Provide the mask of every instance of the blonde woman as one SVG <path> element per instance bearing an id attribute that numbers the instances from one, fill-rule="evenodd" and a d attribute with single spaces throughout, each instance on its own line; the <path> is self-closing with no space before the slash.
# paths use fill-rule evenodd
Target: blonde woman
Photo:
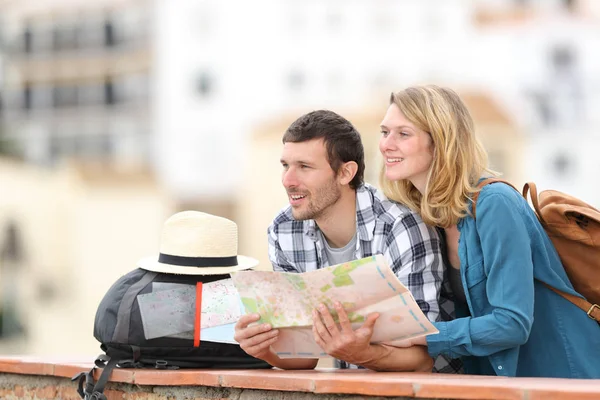
<path id="1" fill-rule="evenodd" d="M 440 333 L 408 344 L 426 345 L 430 356 L 435 357 L 440 354 L 464 359 L 466 373 L 490 375 L 583 378 L 600 378 L 600 325 L 571 303 L 544 286 L 542 281 L 565 292 L 577 295 L 567 277 L 554 247 L 526 201 L 510 186 L 500 183 L 485 186 L 478 195 L 476 220 L 471 214 L 471 199 L 476 192 L 479 179 L 495 174 L 488 169 L 486 152 L 475 137 L 473 122 L 468 110 L 457 94 L 451 90 L 434 86 L 411 87 L 391 95 L 389 107 L 381 125 L 380 149 L 385 161 L 381 176 L 381 185 L 386 195 L 418 212 L 426 223 L 441 228 L 445 234 L 449 278 L 456 298 L 457 319 L 449 322 L 435 322 Z"/>

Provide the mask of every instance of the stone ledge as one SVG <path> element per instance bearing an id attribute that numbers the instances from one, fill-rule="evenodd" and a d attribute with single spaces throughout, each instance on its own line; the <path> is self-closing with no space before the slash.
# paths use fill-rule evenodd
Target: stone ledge
<path id="1" fill-rule="evenodd" d="M 263 395 L 269 391 L 268 397 L 282 398 L 278 393 L 292 392 L 297 394 L 330 395 L 349 395 L 378 396 L 402 398 L 489 399 L 563 399 L 567 400 L 580 399 L 600 399 L 600 380 L 581 380 L 538 378 L 514 378 L 422 373 L 380 373 L 362 370 L 344 370 L 322 369 L 311 371 L 251 370 L 190 370 L 115 369 L 110 379 L 113 384 L 106 388 L 110 391 L 117 390 L 112 387 L 119 384 L 126 389 L 121 389 L 122 395 L 112 394 L 109 399 L 129 399 L 124 393 L 147 392 L 156 393 L 170 388 L 174 390 L 212 388 L 221 394 L 215 397 L 207 397 L 199 392 L 196 398 L 239 398 L 239 393 L 232 397 L 221 391 L 225 388 L 262 391 Z M 16 388 L 31 387 L 18 382 L 33 378 L 33 382 L 42 381 L 42 376 L 59 378 L 60 384 L 37 385 L 36 390 L 42 393 L 57 393 L 68 389 L 75 393 L 76 383 L 67 380 L 81 371 L 88 371 L 95 365 L 88 359 L 25 357 L 0 357 L 0 399 L 37 398 L 31 394 L 20 397 L 14 394 Z M 40 399 L 60 398 L 72 399 L 65 391 L 65 396 L 53 397 L 36 396 Z M 173 399 L 188 398 L 174 395 Z M 96 370 L 96 379 L 102 371 Z"/>

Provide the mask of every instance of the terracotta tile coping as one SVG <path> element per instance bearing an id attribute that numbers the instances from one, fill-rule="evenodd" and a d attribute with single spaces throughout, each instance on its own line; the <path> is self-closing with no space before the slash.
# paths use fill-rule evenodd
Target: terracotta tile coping
<path id="1" fill-rule="evenodd" d="M 600 380 L 581 380 L 538 378 L 512 378 L 420 373 L 380 373 L 362 370 L 348 370 L 320 369 L 312 371 L 252 370 L 162 370 L 118 369 L 113 372 L 110 381 L 149 386 L 182 386 L 191 385 L 321 393 L 356 394 L 362 395 L 470 399 L 525 399 L 529 400 L 554 399 L 574 400 L 600 399 Z M 45 375 L 69 378 L 82 371 L 88 371 L 94 364 L 87 358 L 57 358 L 21 356 L 0 356 L 0 372 L 30 375 Z"/>

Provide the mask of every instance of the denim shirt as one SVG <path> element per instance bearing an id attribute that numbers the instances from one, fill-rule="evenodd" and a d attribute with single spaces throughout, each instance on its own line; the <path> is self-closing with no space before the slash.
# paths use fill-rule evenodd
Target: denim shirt
<path id="1" fill-rule="evenodd" d="M 445 354 L 451 357 L 464 357 L 466 373 L 488 375 L 581 378 L 600 378 L 600 324 L 589 318 L 585 312 L 543 285 L 542 281 L 564 292 L 577 295 L 569 281 L 554 247 L 532 210 L 521 195 L 507 185 L 497 183 L 483 187 L 479 197 L 476 220 L 468 216 L 458 222 L 460 237 L 458 250 L 460 261 L 461 280 L 465 289 L 468 311 L 465 317 L 446 322 L 435 322 L 440 334 L 427 336 L 428 351 L 432 357 Z"/>

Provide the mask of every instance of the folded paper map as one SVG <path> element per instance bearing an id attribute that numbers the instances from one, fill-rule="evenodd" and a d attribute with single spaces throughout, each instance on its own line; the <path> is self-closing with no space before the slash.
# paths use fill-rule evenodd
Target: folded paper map
<path id="1" fill-rule="evenodd" d="M 195 285 L 172 283 L 152 282 L 152 292 L 145 294 L 138 295 L 137 298 L 146 340 L 161 337 L 169 337 L 193 339 L 195 317 L 196 289 Z M 242 308 L 237 291 L 231 279 L 225 279 L 202 284 L 201 333 L 201 340 L 215 341 L 233 343 L 233 327 L 241 315 Z"/>
<path id="2" fill-rule="evenodd" d="M 233 273 L 232 278 L 242 300 L 246 313 L 258 313 L 261 317 L 260 323 L 269 323 L 280 331 L 279 339 L 272 347 L 281 358 L 309 358 L 328 357 L 314 341 L 312 331 L 312 311 L 321 303 L 326 305 L 337 321 L 337 315 L 333 306 L 335 301 L 342 303 L 354 328 L 359 327 L 370 313 L 377 312 L 381 315 L 375 324 L 372 343 L 391 342 L 413 338 L 438 332 L 422 312 L 410 292 L 398 279 L 389 266 L 383 255 L 377 255 L 305 273 L 289 273 L 265 271 L 242 271 Z"/>

